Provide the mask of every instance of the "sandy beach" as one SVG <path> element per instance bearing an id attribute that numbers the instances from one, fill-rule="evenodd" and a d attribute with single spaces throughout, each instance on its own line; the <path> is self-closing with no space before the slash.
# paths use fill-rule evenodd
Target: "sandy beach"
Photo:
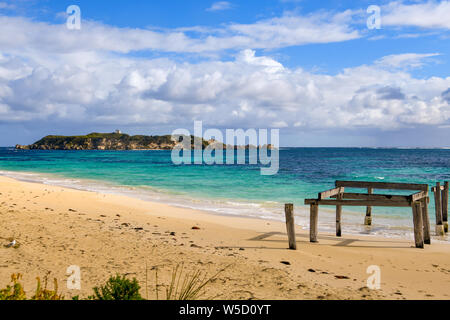
<path id="1" fill-rule="evenodd" d="M 8 285 L 12 273 L 23 273 L 25 289 L 31 292 L 35 287 L 36 277 L 48 274 L 50 279 L 57 278 L 60 289 L 68 300 L 77 294 L 84 298 L 93 293 L 91 288 L 105 282 L 109 276 L 118 273 L 137 278 L 141 284 L 143 297 L 155 300 L 155 274 L 158 269 L 158 284 L 169 284 L 172 268 L 182 262 L 187 270 L 201 270 L 204 274 L 213 275 L 226 268 L 208 287 L 202 298 L 226 299 L 448 299 L 450 294 L 450 245 L 436 242 L 422 250 L 414 248 L 413 240 L 404 240 L 344 235 L 341 239 L 331 235 L 319 234 L 319 244 L 310 244 L 307 232 L 297 228 L 298 251 L 289 251 L 284 223 L 254 219 L 221 216 L 149 202 L 123 196 L 81 191 L 34 183 L 27 183 L 0 176 L 0 287 Z M 81 266 L 82 291 L 66 289 L 67 268 L 72 265 Z M 367 268 L 375 264 L 381 268 L 381 290 L 371 290 L 366 287 L 368 277 Z M 4 248 L 11 237 L 18 242 L 19 248 Z M 161 285 L 160 298 L 164 296 Z"/>

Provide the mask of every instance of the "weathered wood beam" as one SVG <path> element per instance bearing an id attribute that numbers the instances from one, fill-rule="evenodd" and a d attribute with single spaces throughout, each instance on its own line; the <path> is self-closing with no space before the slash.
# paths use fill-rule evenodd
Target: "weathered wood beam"
<path id="1" fill-rule="evenodd" d="M 324 199 L 329 198 L 333 196 L 335 196 L 344 192 L 345 190 L 345 188 L 341 187 L 337 187 L 339 188 L 336 188 L 319 193 L 318 199 Z"/>
<path id="2" fill-rule="evenodd" d="M 428 192 L 424 191 L 422 191 L 417 193 L 416 193 L 410 196 L 410 201 L 414 202 L 422 199 L 428 197 Z"/>
<path id="3" fill-rule="evenodd" d="M 343 199 L 365 200 L 376 200 L 397 201 L 411 201 L 411 200 L 410 196 L 393 195 L 381 194 L 373 194 L 353 193 L 344 193 L 343 195 Z M 336 196 L 332 196 L 331 198 L 336 198 Z"/>
<path id="4" fill-rule="evenodd" d="M 336 206 L 336 235 L 337 237 L 341 237 L 342 235 L 341 223 L 342 217 L 342 206 Z M 342 195 L 343 195 L 342 193 L 337 195 L 337 200 L 342 200 Z"/>
<path id="5" fill-rule="evenodd" d="M 380 207 L 411 207 L 411 201 L 401 201 L 379 200 L 325 200 L 309 199 L 305 199 L 305 205 L 309 205 L 316 204 L 314 205 L 337 206 L 361 206 L 365 207 L 370 206 L 375 207 L 379 206 Z"/>
<path id="6" fill-rule="evenodd" d="M 413 213 L 414 233 L 416 248 L 424 248 L 424 234 L 422 210 L 422 206 L 420 201 L 416 201 L 418 202 L 413 203 L 412 209 Z"/>
<path id="7" fill-rule="evenodd" d="M 428 205 L 429 199 L 427 198 L 425 198 L 421 200 L 422 204 L 423 225 L 424 233 L 424 243 L 429 245 L 431 242 L 430 222 L 429 218 Z"/>
<path id="8" fill-rule="evenodd" d="M 434 192 L 435 202 L 436 225 L 436 235 L 439 236 L 443 236 L 445 233 L 443 223 L 442 214 L 441 193 L 440 182 L 438 182 L 437 181 L 435 190 L 438 190 Z"/>
<path id="9" fill-rule="evenodd" d="M 429 189 L 428 184 L 420 184 L 398 183 L 375 182 L 355 181 L 336 181 L 336 187 L 342 187 L 359 188 L 366 189 L 370 188 L 377 189 L 402 190 L 409 190 L 428 191 Z"/>
<path id="10" fill-rule="evenodd" d="M 441 200 L 442 198 L 442 214 L 443 220 L 444 232 L 448 233 L 448 211 L 449 191 L 449 183 L 447 180 L 444 184 L 444 189 L 441 194 L 442 195 Z"/>
<path id="11" fill-rule="evenodd" d="M 288 237 L 289 245 L 289 249 L 293 250 L 297 250 L 296 241 L 295 229 L 294 212 L 294 205 L 292 204 L 286 204 L 285 207 L 286 224 Z"/>
<path id="12" fill-rule="evenodd" d="M 315 243 L 319 241 L 317 241 L 318 227 L 318 210 L 319 206 L 316 204 L 311 204 L 310 207 L 310 242 Z"/>
<path id="13" fill-rule="evenodd" d="M 372 224 L 372 207 L 368 206 L 366 209 L 366 214 L 364 224 L 367 226 L 371 226 Z M 373 193 L 373 188 L 368 188 L 368 195 L 372 195 Z"/>

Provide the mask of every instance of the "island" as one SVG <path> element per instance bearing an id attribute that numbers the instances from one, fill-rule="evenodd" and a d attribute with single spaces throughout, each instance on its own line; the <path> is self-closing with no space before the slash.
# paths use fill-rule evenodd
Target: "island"
<path id="1" fill-rule="evenodd" d="M 171 135 L 155 136 L 135 135 L 133 136 L 117 131 L 113 133 L 91 133 L 87 135 L 75 136 L 63 136 L 49 135 L 30 145 L 15 145 L 16 150 L 172 150 L 178 143 L 173 140 Z M 210 146 L 219 147 L 215 144 L 220 144 L 223 149 L 235 148 L 239 149 L 243 148 L 247 149 L 258 148 L 252 145 L 242 146 L 236 146 L 226 145 L 213 139 L 208 141 L 201 138 L 202 149 L 204 149 Z M 192 147 L 194 149 L 194 137 L 191 135 Z M 262 146 L 272 150 L 272 145 Z"/>
<path id="2" fill-rule="evenodd" d="M 49 135 L 30 145 L 16 145 L 16 149 L 21 150 L 171 150 L 175 147 L 176 143 L 172 140 L 170 135 L 158 136 L 152 136 L 138 135 L 132 136 L 119 132 L 113 133 L 91 133 L 87 135 L 75 136 L 61 136 Z"/>

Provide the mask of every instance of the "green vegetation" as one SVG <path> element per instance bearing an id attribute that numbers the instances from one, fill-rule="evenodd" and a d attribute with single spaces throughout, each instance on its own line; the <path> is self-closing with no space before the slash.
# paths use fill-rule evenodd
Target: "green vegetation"
<path id="1" fill-rule="evenodd" d="M 134 136 L 130 136 L 126 134 L 116 133 L 91 133 L 91 134 L 80 136 L 57 136 L 53 135 L 47 136 L 40 140 L 29 146 L 25 146 L 25 149 L 63 150 L 119 150 L 142 149 L 172 149 L 175 144 L 169 135 L 163 136 L 146 136 L 140 135 Z"/>
<path id="2" fill-rule="evenodd" d="M 0 300 L 28 300 L 25 293 L 23 286 L 20 282 L 23 276 L 19 273 L 20 274 L 13 274 L 11 277 L 11 285 L 9 285 L 4 289 L 0 289 Z M 63 296 L 57 293 L 58 289 L 57 279 L 54 279 L 54 290 L 47 289 L 47 275 L 44 280 L 44 287 L 41 286 L 40 278 L 37 278 L 37 287 L 34 294 L 30 300 L 62 300 L 65 298 Z"/>
<path id="3" fill-rule="evenodd" d="M 196 300 L 201 299 L 206 287 L 214 281 L 226 268 L 222 269 L 216 275 L 209 277 L 197 269 L 189 273 L 184 273 L 184 265 L 180 264 L 173 268 L 171 276 L 171 281 L 169 285 L 158 284 L 158 272 L 156 269 L 156 287 L 155 285 L 156 300 L 159 300 L 159 288 L 165 287 L 165 300 Z M 93 288 L 94 294 L 88 297 L 88 300 L 144 300 L 140 294 L 141 287 L 135 277 L 131 280 L 124 276 L 117 275 L 110 277 L 104 285 Z M 37 286 L 34 295 L 29 299 L 27 297 L 23 286 L 20 282 L 22 278 L 22 274 L 13 274 L 11 277 L 11 284 L 0 290 L 0 300 L 44 300 L 52 301 L 59 300 L 64 300 L 64 296 L 58 293 L 58 284 L 56 279 L 54 279 L 54 290 L 47 289 L 47 275 L 44 279 L 44 286 L 41 285 L 40 278 L 37 278 Z M 81 300 L 78 295 L 71 298 L 71 300 Z M 147 293 L 147 279 L 145 288 Z"/>
<path id="4" fill-rule="evenodd" d="M 38 276 L 37 281 L 37 287 L 34 295 L 31 300 L 64 300 L 64 296 L 58 294 L 58 286 L 57 279 L 54 279 L 54 290 L 51 290 L 47 289 L 47 279 L 48 281 L 47 275 L 44 279 L 44 287 L 42 288 L 40 279 Z"/>
<path id="5" fill-rule="evenodd" d="M 132 281 L 123 276 L 117 275 L 114 277 L 110 277 L 106 284 L 100 287 L 94 287 L 94 295 L 89 297 L 90 300 L 143 300 L 139 292 L 140 288 L 139 284 L 134 277 Z"/>
<path id="6" fill-rule="evenodd" d="M 3 300 L 26 300 L 26 295 L 23 288 L 22 284 L 19 282 L 22 276 L 21 274 L 13 274 L 11 277 L 11 281 L 12 285 L 8 285 L 5 289 L 1 289 L 0 292 L 0 301 Z"/>

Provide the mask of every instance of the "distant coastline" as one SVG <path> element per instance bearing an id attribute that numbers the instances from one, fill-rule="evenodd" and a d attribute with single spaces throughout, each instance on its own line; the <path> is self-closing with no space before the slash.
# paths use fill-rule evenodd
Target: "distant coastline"
<path id="1" fill-rule="evenodd" d="M 30 145 L 16 145 L 15 148 L 19 150 L 170 150 L 175 146 L 175 142 L 171 140 L 171 136 L 142 136 L 144 135 L 132 136 L 118 132 L 113 133 L 92 133 L 87 135 L 73 136 L 59 136 L 49 135 Z"/>
<path id="2" fill-rule="evenodd" d="M 173 140 L 171 135 L 155 136 L 136 135 L 132 136 L 117 131 L 113 133 L 91 133 L 87 135 L 73 136 L 63 136 L 49 135 L 30 145 L 16 145 L 14 149 L 21 150 L 111 150 L 109 151 L 117 150 L 142 151 L 151 150 L 155 151 L 172 150 L 177 146 L 177 142 Z M 236 146 L 226 145 L 221 142 L 213 140 L 207 141 L 201 138 L 201 144 L 203 149 L 209 147 L 227 149 L 233 148 L 238 149 L 254 149 L 258 147 L 252 145 L 240 146 Z M 264 145 L 263 148 L 272 149 L 272 145 Z M 194 149 L 194 143 L 192 143 L 191 148 Z M 194 136 L 191 140 L 194 141 Z"/>

